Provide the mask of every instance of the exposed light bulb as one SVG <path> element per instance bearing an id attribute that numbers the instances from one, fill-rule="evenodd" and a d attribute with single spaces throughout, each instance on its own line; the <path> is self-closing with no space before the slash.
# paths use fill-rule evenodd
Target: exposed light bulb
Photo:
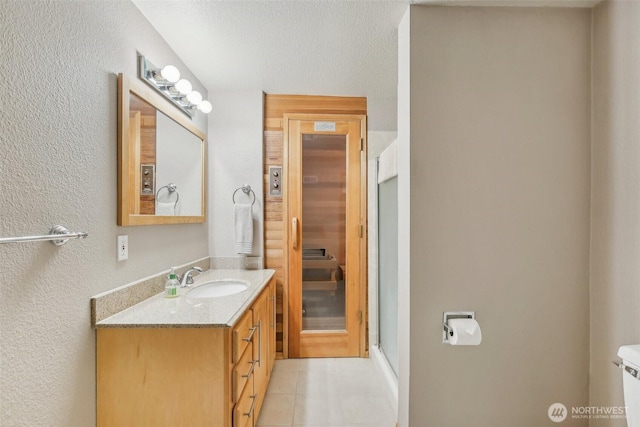
<path id="1" fill-rule="evenodd" d="M 202 95 L 197 91 L 193 91 L 186 95 L 187 100 L 193 105 L 197 105 L 201 103 L 202 101 Z"/>
<path id="2" fill-rule="evenodd" d="M 176 83 L 179 79 L 180 81 L 180 73 L 178 69 L 174 66 L 172 65 L 166 65 L 161 71 L 161 77 L 171 83 Z"/>
<path id="3" fill-rule="evenodd" d="M 212 105 L 209 101 L 205 100 L 198 105 L 198 109 L 204 113 L 205 114 L 209 114 L 212 110 Z"/>
<path id="4" fill-rule="evenodd" d="M 189 94 L 192 90 L 192 86 L 190 82 L 188 80 L 184 79 L 180 79 L 175 85 L 175 89 L 180 93 L 184 95 L 185 95 Z"/>

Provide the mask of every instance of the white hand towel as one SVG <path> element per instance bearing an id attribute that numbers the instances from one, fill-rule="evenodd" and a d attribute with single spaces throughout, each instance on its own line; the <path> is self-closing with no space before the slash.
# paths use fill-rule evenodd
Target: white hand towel
<path id="1" fill-rule="evenodd" d="M 234 230 L 235 250 L 237 254 L 252 254 L 253 238 L 253 229 L 252 208 L 252 204 L 234 204 Z"/>
<path id="2" fill-rule="evenodd" d="M 175 214 L 175 202 L 165 203 L 167 202 L 157 202 L 156 206 L 156 210 L 155 214 L 158 216 L 174 216 Z"/>

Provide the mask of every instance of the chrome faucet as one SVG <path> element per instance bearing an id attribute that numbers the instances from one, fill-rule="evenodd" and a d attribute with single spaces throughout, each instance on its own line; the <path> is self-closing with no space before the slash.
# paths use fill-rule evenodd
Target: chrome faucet
<path id="1" fill-rule="evenodd" d="M 186 271 L 183 275 L 180 282 L 180 287 L 187 287 L 192 284 L 194 283 L 193 276 L 192 278 L 192 273 L 195 272 L 202 273 L 203 271 L 201 268 L 197 267 L 193 267 Z"/>

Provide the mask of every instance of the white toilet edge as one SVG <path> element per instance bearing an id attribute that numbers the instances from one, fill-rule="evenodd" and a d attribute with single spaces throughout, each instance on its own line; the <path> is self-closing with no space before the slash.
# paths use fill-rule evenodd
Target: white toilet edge
<path id="1" fill-rule="evenodd" d="M 636 369 L 640 369 L 640 343 L 635 345 L 624 345 L 620 347 L 617 354 L 625 363 L 625 364 L 630 365 Z"/>

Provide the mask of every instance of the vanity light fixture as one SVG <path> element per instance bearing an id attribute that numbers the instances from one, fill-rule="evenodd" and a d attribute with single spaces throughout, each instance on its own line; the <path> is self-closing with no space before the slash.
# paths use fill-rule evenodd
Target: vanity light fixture
<path id="1" fill-rule="evenodd" d="M 143 56 L 139 54 L 139 77 L 163 95 L 184 112 L 191 117 L 195 117 L 195 111 L 198 110 L 206 114 L 210 113 L 212 109 L 211 103 L 207 100 L 203 100 L 202 96 L 198 91 L 194 91 L 190 82 L 185 79 L 181 79 L 179 70 L 174 65 L 168 65 L 162 68 L 157 67 L 154 65 Z"/>

